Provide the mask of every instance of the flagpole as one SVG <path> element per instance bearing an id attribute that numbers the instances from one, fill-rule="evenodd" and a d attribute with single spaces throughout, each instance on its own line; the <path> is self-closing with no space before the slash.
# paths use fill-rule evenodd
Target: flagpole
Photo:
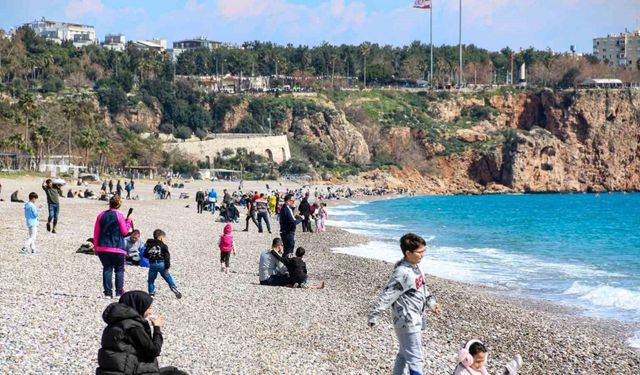
<path id="1" fill-rule="evenodd" d="M 463 65 L 462 54 L 462 0 L 459 0 L 459 80 L 458 84 L 459 88 L 462 88 Z"/>
<path id="2" fill-rule="evenodd" d="M 431 2 L 430 13 L 430 70 L 429 83 L 431 87 L 432 90 L 433 88 L 433 37 L 433 1 Z"/>

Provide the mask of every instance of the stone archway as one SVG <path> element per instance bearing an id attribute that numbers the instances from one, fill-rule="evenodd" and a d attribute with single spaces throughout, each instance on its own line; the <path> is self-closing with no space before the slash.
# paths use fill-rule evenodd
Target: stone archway
<path id="1" fill-rule="evenodd" d="M 287 159 L 286 152 L 284 147 L 281 148 L 282 152 L 282 157 L 281 162 L 285 162 Z"/>
<path id="2" fill-rule="evenodd" d="M 274 158 L 273 153 L 270 149 L 266 149 L 265 151 L 267 156 L 270 161 L 274 161 Z"/>
<path id="3" fill-rule="evenodd" d="M 205 156 L 206 160 L 206 164 L 208 169 L 211 169 L 211 160 L 210 156 L 206 155 L 208 156 Z"/>

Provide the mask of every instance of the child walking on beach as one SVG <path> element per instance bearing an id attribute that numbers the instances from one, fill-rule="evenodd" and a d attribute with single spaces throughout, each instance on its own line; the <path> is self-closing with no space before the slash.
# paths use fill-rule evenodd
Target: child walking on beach
<path id="1" fill-rule="evenodd" d="M 326 231 L 325 226 L 326 221 L 328 218 L 328 213 L 326 209 L 326 203 L 322 202 L 318 211 L 318 218 L 319 220 L 317 225 L 318 227 L 318 231 L 322 232 Z"/>
<path id="2" fill-rule="evenodd" d="M 403 259 L 396 263 L 391 278 L 371 310 L 368 317 L 369 327 L 375 326 L 379 315 L 391 305 L 395 331 L 399 342 L 399 349 L 393 369 L 393 375 L 402 375 L 408 365 L 410 375 L 422 375 L 424 366 L 424 354 L 422 348 L 421 331 L 427 327 L 423 317 L 425 309 L 429 308 L 435 315 L 440 315 L 440 308 L 436 301 L 427 288 L 424 275 L 419 264 L 425 253 L 426 241 L 421 237 L 412 233 L 407 233 L 400 240 L 400 247 L 404 255 Z"/>
<path id="3" fill-rule="evenodd" d="M 232 233 L 232 224 L 226 224 L 224 228 L 224 233 L 220 237 L 218 244 L 220 253 L 221 272 L 229 273 L 229 265 L 231 253 L 236 254 L 234 241 Z"/>
<path id="4" fill-rule="evenodd" d="M 458 356 L 459 363 L 458 364 L 454 371 L 454 375 L 488 375 L 488 372 L 486 368 L 487 360 L 487 350 L 484 344 L 478 340 L 471 340 L 465 344 L 464 348 L 459 351 Z M 497 373 L 500 375 L 517 375 L 522 363 L 522 359 L 520 355 L 516 355 L 510 362 L 505 365 L 503 372 Z"/>
<path id="5" fill-rule="evenodd" d="M 156 229 L 153 233 L 153 239 L 148 239 L 146 243 L 145 257 L 149 260 L 148 287 L 149 295 L 155 296 L 155 287 L 154 283 L 159 272 L 169 286 L 171 291 L 175 294 L 176 298 L 180 299 L 182 295 L 178 290 L 172 276 L 169 272 L 170 266 L 170 254 L 167 246 L 164 242 L 166 238 L 166 233 L 160 229 Z"/>
<path id="6" fill-rule="evenodd" d="M 35 254 L 36 250 L 35 241 L 36 241 L 39 211 L 39 208 L 35 205 L 38 198 L 38 194 L 32 191 L 29 195 L 29 200 L 24 206 L 24 210 L 28 235 L 27 239 L 24 245 L 21 250 L 22 253 L 30 253 Z"/>

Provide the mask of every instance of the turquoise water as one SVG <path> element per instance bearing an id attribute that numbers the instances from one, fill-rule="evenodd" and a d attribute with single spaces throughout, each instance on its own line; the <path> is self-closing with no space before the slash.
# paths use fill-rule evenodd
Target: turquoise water
<path id="1" fill-rule="evenodd" d="M 410 231 L 422 235 L 428 242 L 424 268 L 428 273 L 448 279 L 491 286 L 510 293 L 555 301 L 577 307 L 586 315 L 624 320 L 640 321 L 640 194 L 552 194 L 546 195 L 509 195 L 422 197 L 391 199 L 362 204 L 348 204 L 329 208 L 331 224 L 353 232 L 367 235 L 372 239 L 369 244 L 335 250 L 344 253 L 392 261 L 402 257 L 396 242 L 402 234 Z M 630 339 L 630 344 L 640 346 L 640 335 Z"/>

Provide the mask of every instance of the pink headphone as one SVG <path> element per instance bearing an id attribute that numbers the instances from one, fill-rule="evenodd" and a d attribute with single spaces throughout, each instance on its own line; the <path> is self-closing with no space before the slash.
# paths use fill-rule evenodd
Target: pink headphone
<path id="1" fill-rule="evenodd" d="M 482 344 L 482 342 L 475 339 L 468 342 L 467 343 L 464 348 L 459 351 L 458 355 L 458 359 L 461 364 L 468 370 L 469 370 L 474 361 L 472 356 L 469 351 L 470 347 L 475 343 L 479 343 Z M 488 357 L 488 353 L 486 353 L 484 362 L 479 370 L 483 375 L 489 375 L 486 369 L 486 365 Z"/>

